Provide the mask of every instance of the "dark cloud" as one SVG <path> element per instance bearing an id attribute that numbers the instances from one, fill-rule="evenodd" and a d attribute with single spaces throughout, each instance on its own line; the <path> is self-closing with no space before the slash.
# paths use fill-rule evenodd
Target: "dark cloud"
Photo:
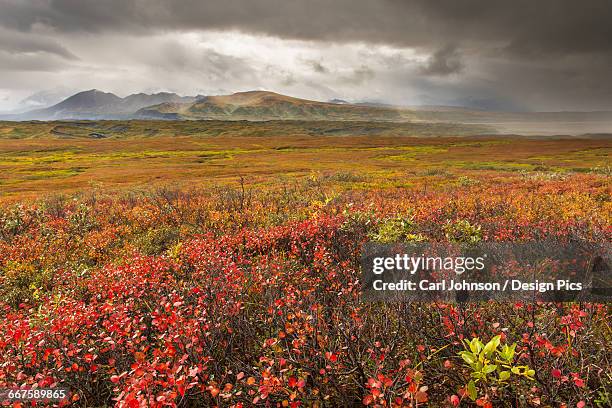
<path id="1" fill-rule="evenodd" d="M 0 25 L 26 31 L 38 24 L 47 25 L 61 31 L 91 31 L 120 30 L 139 32 L 161 29 L 191 30 L 196 29 L 237 29 L 289 38 L 323 40 L 384 42 L 412 46 L 428 46 L 452 39 L 459 42 L 497 43 L 503 48 L 514 53 L 528 55 L 555 52 L 608 52 L 612 50 L 612 9 L 608 0 L 590 0 L 586 2 L 571 0 L 466 0 L 462 1 L 450 0 L 336 0 L 332 2 L 325 0 L 226 0 L 222 1 L 182 0 L 0 0 Z"/>
<path id="2" fill-rule="evenodd" d="M 0 29 L 0 50 L 13 54 L 36 53 L 46 53 L 51 54 L 68 59 L 76 59 L 76 56 L 63 46 L 55 41 L 44 36 L 28 33 L 17 32 L 12 30 Z"/>
<path id="3" fill-rule="evenodd" d="M 243 78 L 248 76 L 251 72 L 247 62 L 242 59 L 230 55 L 226 55 L 209 48 L 194 50 L 176 41 L 170 41 L 163 44 L 158 47 L 158 52 L 146 56 L 157 70 L 165 70 L 171 72 L 197 73 L 208 78 L 211 82 L 218 81 L 220 82 L 234 78 Z"/>
<path id="4" fill-rule="evenodd" d="M 398 88 L 421 76 L 432 80 L 423 82 L 437 91 L 443 87 L 463 94 L 439 96 L 445 100 L 491 101 L 491 97 L 521 102 L 524 109 L 549 109 L 553 107 L 580 109 L 610 109 L 612 105 L 612 82 L 608 78 L 612 65 L 612 7 L 609 0 L 434 0 L 103 0 L 0 0 L 0 48 L 4 53 L 3 61 L 13 68 L 30 64 L 43 69 L 46 63 L 35 60 L 31 53 L 53 54 L 48 69 L 56 69 L 57 59 L 71 60 L 81 55 L 57 38 L 86 36 L 95 47 L 96 37 L 108 35 L 145 38 L 170 32 L 233 31 L 292 40 L 303 40 L 328 44 L 365 43 L 374 51 L 381 46 L 413 49 L 421 55 L 429 56 L 419 70 L 408 56 L 381 54 L 379 67 L 357 62 L 350 69 L 334 66 L 316 58 L 302 61 L 301 65 L 312 72 L 334 78 L 343 84 L 363 85 L 381 77 L 404 82 L 390 83 L 389 87 Z M 248 63 L 218 52 L 192 55 L 192 51 L 151 42 L 152 52 L 160 55 L 160 70 L 193 70 L 200 66 L 209 81 L 240 77 L 258 83 Z M 280 79 L 293 86 L 304 72 L 282 73 Z M 448 80 L 464 81 L 465 87 L 453 88 Z"/>
<path id="5" fill-rule="evenodd" d="M 31 54 L 18 54 L 10 53 L 0 50 L 0 72 L 4 72 L 0 77 L 7 76 L 6 72 L 17 71 L 29 71 L 52 72 L 61 70 L 64 65 L 55 58 L 41 58 L 40 56 Z"/>
<path id="6" fill-rule="evenodd" d="M 426 75 L 440 76 L 444 76 L 461 72 L 464 66 L 460 54 L 455 45 L 449 45 L 435 52 L 428 60 L 425 66 L 421 70 L 422 73 Z"/>

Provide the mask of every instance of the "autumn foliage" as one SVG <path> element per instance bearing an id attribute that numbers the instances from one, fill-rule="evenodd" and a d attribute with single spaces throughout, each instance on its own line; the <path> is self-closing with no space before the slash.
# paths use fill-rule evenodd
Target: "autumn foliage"
<path id="1" fill-rule="evenodd" d="M 4 207 L 0 216 L 0 386 L 68 387 L 73 396 L 59 405 L 139 407 L 144 406 L 378 406 L 401 407 L 434 406 L 605 406 L 610 403 L 612 336 L 609 304 L 553 304 L 503 303 L 451 304 L 363 303 L 360 299 L 360 252 L 362 243 L 388 232 L 390 220 L 405 219 L 405 235 L 436 241 L 464 238 L 500 241 L 535 240 L 552 236 L 609 242 L 612 237 L 609 186 L 599 178 L 584 174 L 561 180 L 518 179 L 500 186 L 496 183 L 436 191 L 405 189 L 328 193 L 318 184 L 298 189 L 261 192 L 226 189 L 214 191 L 180 191 L 165 189 L 141 194 L 92 196 Z M 478 387 L 475 401 L 466 387 L 471 375 L 460 357 L 465 341 L 478 337 L 485 342 L 499 335 L 502 346 L 516 343 L 515 363 L 534 370 L 533 378 L 516 376 L 507 386 Z"/>

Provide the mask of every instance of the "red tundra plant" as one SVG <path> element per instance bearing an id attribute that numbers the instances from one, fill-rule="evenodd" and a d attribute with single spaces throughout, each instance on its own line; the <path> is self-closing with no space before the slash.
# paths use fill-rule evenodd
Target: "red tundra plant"
<path id="1" fill-rule="evenodd" d="M 293 220 L 267 220 L 263 203 L 240 213 L 233 219 L 203 198 L 181 198 L 168 207 L 150 202 L 109 201 L 96 212 L 88 202 L 63 204 L 54 214 L 45 209 L 18 209 L 3 219 L 20 221 L 4 227 L 0 250 L 2 297 L 0 316 L 0 387 L 64 387 L 71 391 L 69 399 L 41 405 L 120 406 L 264 406 L 277 407 L 366 405 L 375 407 L 468 406 L 605 406 L 610 400 L 610 305 L 587 303 L 480 303 L 464 304 L 364 303 L 361 299 L 360 246 L 375 235 L 385 234 L 389 219 L 405 218 L 403 234 L 420 239 L 446 240 L 469 232 L 485 240 L 525 240 L 551 236 L 580 236 L 604 242 L 610 238 L 609 218 L 584 186 L 554 186 L 506 186 L 525 194 L 509 195 L 497 190 L 430 194 L 407 192 L 383 200 L 385 194 L 352 193 L 332 204 L 295 207 Z M 466 341 L 477 337 L 485 341 L 499 335 L 501 345 L 515 345 L 514 365 L 530 367 L 534 375 L 512 377 L 510 384 L 467 387 L 472 375 L 459 355 Z M 557 191 L 558 198 L 545 197 L 537 188 Z M 600 215 L 590 217 L 590 204 L 598 205 Z"/>

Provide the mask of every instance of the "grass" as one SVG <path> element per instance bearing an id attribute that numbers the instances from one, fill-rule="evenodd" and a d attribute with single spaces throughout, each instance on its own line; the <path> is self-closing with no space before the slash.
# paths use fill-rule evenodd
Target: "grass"
<path id="1" fill-rule="evenodd" d="M 484 162 L 479 162 L 457 163 L 456 165 L 462 166 L 470 170 L 481 170 L 504 171 L 525 171 L 534 170 L 535 166 L 533 164 L 525 163 L 508 162 L 508 161 L 503 162 L 501 161 L 482 161 Z"/>
<path id="2" fill-rule="evenodd" d="M 70 177 L 78 174 L 85 170 L 77 167 L 78 168 L 51 170 L 33 171 L 28 173 L 27 179 L 32 180 L 40 180 L 52 178 L 61 178 Z"/>
<path id="3" fill-rule="evenodd" d="M 523 172 L 586 172 L 606 175 L 612 146 L 611 138 L 536 138 L 469 135 L 464 127 L 446 125 L 442 128 L 429 124 L 348 122 L 239 122 L 203 121 L 174 122 L 160 121 L 85 121 L 81 122 L 0 122 L 0 201 L 58 193 L 72 193 L 84 190 L 138 187 L 168 183 L 205 186 L 234 183 L 242 176 L 252 185 L 270 185 L 279 176 L 306 177 L 313 172 L 325 175 L 343 189 L 393 188 L 425 183 L 447 184 L 460 177 L 471 180 L 480 177 L 518 176 Z M 101 138 L 90 137 L 92 133 L 105 135 Z M 437 137 L 429 137 L 435 129 Z"/>

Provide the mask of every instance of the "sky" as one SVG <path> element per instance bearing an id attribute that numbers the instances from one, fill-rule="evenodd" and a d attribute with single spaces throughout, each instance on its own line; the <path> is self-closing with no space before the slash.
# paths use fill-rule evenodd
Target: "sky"
<path id="1" fill-rule="evenodd" d="M 125 96 L 132 93 L 168 91 L 186 95 L 208 95 L 260 89 L 311 99 L 379 102 L 400 105 L 453 105 L 492 110 L 534 111 L 587 110 L 612 110 L 612 4 L 605 0 L 351 0 L 0 0 L 0 112 L 48 105 L 81 90 L 97 89 Z"/>

